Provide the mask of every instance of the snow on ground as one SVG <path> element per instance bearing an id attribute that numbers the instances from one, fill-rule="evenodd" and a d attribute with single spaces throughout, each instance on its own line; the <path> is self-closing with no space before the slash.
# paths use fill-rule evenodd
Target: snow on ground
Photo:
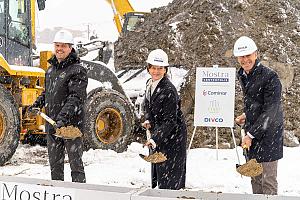
<path id="1" fill-rule="evenodd" d="M 187 160 L 187 180 L 186 185 L 189 190 L 194 190 L 199 189 L 208 192 L 212 191 L 216 192 L 245 193 L 251 194 L 250 178 L 242 177 L 235 171 L 235 165 L 237 162 L 237 158 L 235 149 L 218 149 L 218 161 L 217 158 L 217 151 L 213 149 L 200 148 L 190 150 Z M 124 153 L 117 153 L 111 150 L 90 150 L 84 153 L 83 158 L 87 179 L 87 183 L 105 185 L 131 187 L 135 188 L 150 187 L 150 164 L 141 159 L 137 154 L 144 153 L 148 150 L 142 148 L 142 144 L 133 142 Z M 26 177 L 44 179 L 50 179 L 50 170 L 48 162 L 46 147 L 37 146 L 19 145 L 17 151 L 11 160 L 4 166 L 0 167 L 0 174 L 6 176 L 11 176 Z M 300 196 L 300 161 L 298 160 L 300 147 L 291 148 L 286 146 L 284 149 L 284 158 L 279 161 L 278 177 L 279 185 L 279 195 Z M 65 181 L 71 181 L 70 170 L 66 157 L 65 168 Z M 242 157 L 242 151 L 239 146 L 238 149 L 242 165 L 245 161 Z"/>

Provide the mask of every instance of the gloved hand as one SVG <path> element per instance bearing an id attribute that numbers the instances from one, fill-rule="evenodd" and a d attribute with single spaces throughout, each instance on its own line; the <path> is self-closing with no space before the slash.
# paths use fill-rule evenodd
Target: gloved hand
<path id="1" fill-rule="evenodd" d="M 56 122 L 56 124 L 55 128 L 58 129 L 65 126 L 64 122 L 60 120 Z"/>
<path id="2" fill-rule="evenodd" d="M 27 110 L 30 115 L 36 116 L 40 110 L 39 108 L 35 107 L 32 105 L 30 106 L 29 106 Z"/>

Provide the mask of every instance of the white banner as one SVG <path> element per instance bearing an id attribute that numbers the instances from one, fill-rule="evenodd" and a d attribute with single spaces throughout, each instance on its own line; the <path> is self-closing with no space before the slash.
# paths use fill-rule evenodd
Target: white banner
<path id="1" fill-rule="evenodd" d="M 215 67 L 213 68 L 197 68 L 196 75 L 195 103 L 194 122 L 194 126 L 224 127 L 234 127 L 234 113 L 235 91 L 235 76 L 236 68 L 221 68 Z"/>
<path id="2" fill-rule="evenodd" d="M 75 193 L 73 189 L 66 188 L 54 187 L 50 185 L 48 186 L 38 185 L 28 184 L 9 182 L 2 182 L 1 180 L 0 185 L 0 199 L 3 200 L 57 200 L 76 200 L 75 197 Z"/>

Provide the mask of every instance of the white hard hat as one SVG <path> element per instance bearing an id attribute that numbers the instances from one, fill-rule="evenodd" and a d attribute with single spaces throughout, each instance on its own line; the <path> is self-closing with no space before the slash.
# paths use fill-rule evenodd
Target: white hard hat
<path id="1" fill-rule="evenodd" d="M 53 43 L 63 43 L 74 44 L 74 39 L 72 33 L 66 30 L 61 30 L 57 32 L 54 38 Z"/>
<path id="2" fill-rule="evenodd" d="M 169 66 L 168 59 L 168 55 L 161 49 L 156 49 L 150 52 L 146 61 L 148 63 L 152 65 L 159 66 Z"/>
<path id="3" fill-rule="evenodd" d="M 239 56 L 243 56 L 248 55 L 253 53 L 258 49 L 254 41 L 250 38 L 246 36 L 242 36 L 236 41 L 234 45 L 234 49 L 233 52 L 234 56 L 238 57 Z"/>

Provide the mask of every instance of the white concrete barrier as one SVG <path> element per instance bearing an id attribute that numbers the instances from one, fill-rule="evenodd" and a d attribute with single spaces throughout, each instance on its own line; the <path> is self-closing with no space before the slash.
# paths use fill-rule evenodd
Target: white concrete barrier
<path id="1" fill-rule="evenodd" d="M 131 194 L 137 192 L 134 188 L 120 187 L 109 186 L 88 184 L 46 180 L 38 179 L 15 177 L 10 177 L 0 176 L 0 199 L 3 200 L 101 200 L 130 200 Z"/>
<path id="2" fill-rule="evenodd" d="M 199 190 L 195 191 L 187 190 L 181 190 L 177 191 L 173 190 L 147 189 L 138 189 L 123 187 L 110 186 L 90 184 L 76 183 L 27 178 L 3 176 L 0 176 L 0 200 L 176 200 L 180 199 L 209 200 L 300 200 L 300 197 L 286 196 L 272 196 L 264 195 L 242 194 L 223 193 L 205 192 Z"/>
<path id="3" fill-rule="evenodd" d="M 206 200 L 300 200 L 300 197 L 286 196 L 280 196 L 262 195 L 244 194 L 228 193 L 224 193 L 204 192 L 199 190 L 197 191 L 180 190 L 180 191 L 167 190 L 149 189 L 145 189 L 145 190 L 137 192 L 133 194 L 132 195 L 131 200 L 176 200 L 181 199 Z"/>
<path id="4" fill-rule="evenodd" d="M 151 189 L 145 189 L 145 190 L 137 192 L 138 193 L 133 194 L 131 200 L 171 200 L 186 199 L 201 200 L 205 199 L 206 200 L 217 200 L 217 193 L 211 193 L 209 192 L 205 193 L 200 191 L 176 190 L 171 190 Z"/>

